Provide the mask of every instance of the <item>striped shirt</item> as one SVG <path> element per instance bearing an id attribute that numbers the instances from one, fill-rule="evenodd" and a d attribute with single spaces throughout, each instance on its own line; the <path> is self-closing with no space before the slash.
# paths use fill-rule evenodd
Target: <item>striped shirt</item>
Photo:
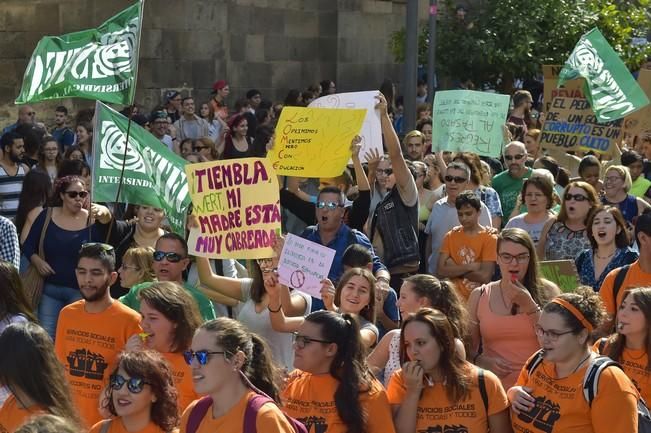
<path id="1" fill-rule="evenodd" d="M 19 198 L 22 188 L 24 178 L 26 174 L 26 170 L 22 164 L 19 164 L 16 175 L 12 176 L 8 174 L 4 167 L 0 164 L 0 215 L 13 220 L 16 215 L 19 202 Z"/>

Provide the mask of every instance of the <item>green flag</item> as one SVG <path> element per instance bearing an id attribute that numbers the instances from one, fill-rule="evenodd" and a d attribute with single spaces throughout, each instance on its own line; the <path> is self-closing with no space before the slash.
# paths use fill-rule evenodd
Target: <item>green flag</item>
<path id="1" fill-rule="evenodd" d="M 585 93 L 599 122 L 604 123 L 622 118 L 649 104 L 649 100 L 632 76 L 625 65 L 598 29 L 595 28 L 582 36 L 568 59 L 559 75 L 558 87 L 560 87 L 565 81 L 581 77 L 585 79 L 587 88 Z"/>
<path id="2" fill-rule="evenodd" d="M 125 152 L 128 119 L 114 110 L 98 101 L 95 112 L 92 192 L 94 201 L 105 202 L 120 202 L 152 206 L 163 209 L 175 232 L 184 234 L 186 212 L 191 202 L 186 175 L 184 169 L 186 161 L 171 151 L 161 142 L 147 131 L 132 121 L 130 129 L 129 142 Z M 123 166 L 124 172 L 120 197 L 115 200 Z"/>
<path id="3" fill-rule="evenodd" d="M 104 101 L 109 103 L 129 105 L 133 103 L 136 83 L 142 18 L 143 0 L 139 1 L 105 22 L 99 28 L 86 30 L 59 36 L 45 37 L 40 40 L 31 58 L 25 73 L 20 94 L 16 100 L 16 104 L 23 104 L 47 100 L 75 97 Z"/>

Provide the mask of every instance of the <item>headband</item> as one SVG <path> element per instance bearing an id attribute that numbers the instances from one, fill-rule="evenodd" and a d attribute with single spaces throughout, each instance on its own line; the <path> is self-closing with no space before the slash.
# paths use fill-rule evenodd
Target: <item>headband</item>
<path id="1" fill-rule="evenodd" d="M 556 298 L 549 302 L 551 302 L 560 305 L 570 312 L 589 332 L 593 332 L 594 328 L 581 312 L 577 308 L 567 301 L 559 298 Z"/>

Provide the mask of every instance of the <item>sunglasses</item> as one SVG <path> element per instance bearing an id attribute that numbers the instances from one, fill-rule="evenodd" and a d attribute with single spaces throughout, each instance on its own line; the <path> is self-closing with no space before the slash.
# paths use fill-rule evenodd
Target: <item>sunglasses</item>
<path id="1" fill-rule="evenodd" d="M 444 178 L 445 181 L 451 183 L 453 182 L 458 184 L 463 183 L 467 181 L 467 178 L 462 177 L 458 176 L 454 176 L 446 175 Z"/>
<path id="2" fill-rule="evenodd" d="M 582 202 L 588 200 L 588 197 L 584 195 L 580 194 L 573 194 L 567 193 L 566 195 L 565 193 L 564 200 L 567 201 L 574 200 L 578 202 Z"/>
<path id="3" fill-rule="evenodd" d="M 515 159 L 516 160 L 521 160 L 526 155 L 522 154 L 518 154 L 514 155 L 506 155 L 504 156 L 505 160 L 510 161 Z"/>
<path id="4" fill-rule="evenodd" d="M 331 202 L 333 201 L 328 202 L 322 201 L 320 201 L 316 203 L 316 208 L 318 209 L 322 209 L 326 208 L 329 210 L 334 210 L 338 208 L 339 207 L 343 207 L 342 205 L 337 202 Z"/>
<path id="5" fill-rule="evenodd" d="M 127 388 L 131 393 L 136 394 L 141 393 L 145 385 L 152 385 L 140 377 L 133 377 L 126 379 L 122 376 L 118 374 L 115 374 L 110 377 L 110 385 L 113 390 L 121 390 L 125 383 L 127 384 Z"/>
<path id="6" fill-rule="evenodd" d="M 183 352 L 183 356 L 186 363 L 191 366 L 194 358 L 195 358 L 201 366 L 205 366 L 207 364 L 210 355 L 226 355 L 227 352 L 223 351 L 212 351 L 202 350 L 196 351 L 188 350 Z"/>
<path id="7" fill-rule="evenodd" d="M 166 252 L 158 250 L 154 252 L 153 257 L 154 261 L 155 261 L 159 262 L 166 258 L 169 262 L 173 263 L 177 263 L 181 261 L 184 257 L 183 258 L 180 254 L 173 252 Z"/>
<path id="8" fill-rule="evenodd" d="M 64 194 L 66 194 L 69 198 L 74 199 L 78 197 L 82 198 L 83 199 L 87 197 L 89 193 L 86 191 L 65 191 Z"/>
<path id="9" fill-rule="evenodd" d="M 378 174 L 381 173 L 387 176 L 391 175 L 393 172 L 393 170 L 391 169 L 377 169 L 377 172 Z"/>

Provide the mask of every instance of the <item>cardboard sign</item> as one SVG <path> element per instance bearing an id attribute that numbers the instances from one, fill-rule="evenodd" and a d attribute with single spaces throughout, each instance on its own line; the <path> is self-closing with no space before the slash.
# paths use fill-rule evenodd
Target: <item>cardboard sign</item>
<path id="1" fill-rule="evenodd" d="M 377 103 L 376 95 L 380 93 L 377 91 L 367 91 L 363 92 L 354 92 L 329 95 L 318 98 L 309 104 L 308 108 L 332 108 L 363 109 L 367 111 L 359 134 L 361 138 L 361 149 L 359 155 L 361 162 L 366 162 L 366 154 L 371 149 L 376 149 L 380 155 L 384 154 L 382 139 L 381 121 L 379 111 L 374 108 Z"/>
<path id="2" fill-rule="evenodd" d="M 285 240 L 278 267 L 279 281 L 283 284 L 308 294 L 316 298 L 321 299 L 320 289 L 322 280 L 327 278 L 336 252 L 334 250 L 292 234 L 288 234 Z"/>
<path id="3" fill-rule="evenodd" d="M 197 215 L 199 227 L 191 230 L 188 242 L 190 254 L 198 256 L 213 258 L 252 259 L 272 257 L 275 237 L 280 234 L 281 222 L 278 179 L 268 160 L 259 158 L 244 158 L 187 165 L 185 169 L 193 205 L 193 214 Z"/>
<path id="4" fill-rule="evenodd" d="M 604 155 L 611 155 L 613 148 L 620 139 L 622 119 L 606 123 L 598 123 L 587 99 L 578 98 L 556 97 L 553 101 L 548 112 L 546 114 L 539 141 L 541 147 L 552 152 L 581 150 L 586 151 L 591 150 Z"/>
<path id="5" fill-rule="evenodd" d="M 351 155 L 351 140 L 359 133 L 367 111 L 363 109 L 337 109 L 294 107 L 284 107 L 275 131 L 274 147 L 268 152 L 268 157 L 277 173 L 281 175 L 318 178 L 320 177 L 331 178 L 342 174 Z"/>
<path id="6" fill-rule="evenodd" d="M 544 113 L 548 112 L 554 98 L 561 97 L 584 98 L 585 96 L 583 92 L 584 85 L 584 81 L 580 79 L 571 80 L 564 83 L 562 87 L 558 88 L 558 78 L 563 66 L 561 65 L 542 65 L 544 82 L 543 99 Z"/>
<path id="7" fill-rule="evenodd" d="M 636 144 L 642 134 L 646 131 L 651 131 L 651 104 L 631 114 L 624 119 L 623 130 L 623 135 L 625 142 L 631 146 Z M 645 69 L 641 69 L 638 78 L 638 83 L 651 100 L 651 70 Z"/>
<path id="8" fill-rule="evenodd" d="M 463 90 L 437 91 L 434 99 L 433 112 L 432 152 L 439 151 L 470 152 L 485 156 L 499 157 L 504 141 L 502 127 L 505 122 L 508 111 L 510 96 L 484 92 Z"/>
<path id="9" fill-rule="evenodd" d="M 570 260 L 555 260 L 550 261 L 543 261 L 539 262 L 539 268 L 543 278 L 553 282 L 565 293 L 574 291 L 580 283 L 577 270 L 574 261 Z"/>

